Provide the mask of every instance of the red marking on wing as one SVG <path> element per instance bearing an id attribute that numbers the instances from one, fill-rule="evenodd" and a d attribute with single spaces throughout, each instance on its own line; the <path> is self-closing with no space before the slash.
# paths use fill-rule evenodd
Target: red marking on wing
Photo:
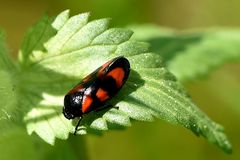
<path id="1" fill-rule="evenodd" d="M 96 95 L 101 102 L 102 100 L 102 102 L 108 99 L 109 98 L 108 93 L 107 91 L 106 91 L 101 88 L 99 88 L 96 94 Z"/>
<path id="2" fill-rule="evenodd" d="M 109 76 L 110 76 L 115 79 L 117 87 L 120 88 L 122 85 L 123 80 L 125 73 L 123 69 L 118 67 L 119 68 L 116 68 L 111 71 L 106 75 Z"/>
<path id="3" fill-rule="evenodd" d="M 85 113 L 87 112 L 91 105 L 93 101 L 93 99 L 89 96 L 85 95 L 83 98 L 82 103 L 82 112 Z"/>
<path id="4" fill-rule="evenodd" d="M 82 90 L 83 88 L 83 86 L 81 85 L 79 85 L 75 87 L 68 92 L 68 94 L 73 94 L 78 92 Z"/>

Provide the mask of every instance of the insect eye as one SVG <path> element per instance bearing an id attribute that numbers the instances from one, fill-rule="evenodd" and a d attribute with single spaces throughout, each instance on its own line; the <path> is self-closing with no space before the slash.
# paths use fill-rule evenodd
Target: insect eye
<path id="1" fill-rule="evenodd" d="M 71 119 L 75 118 L 74 115 L 69 112 L 67 112 L 69 111 L 65 109 L 65 106 L 63 110 L 63 115 L 66 117 L 64 118 Z"/>

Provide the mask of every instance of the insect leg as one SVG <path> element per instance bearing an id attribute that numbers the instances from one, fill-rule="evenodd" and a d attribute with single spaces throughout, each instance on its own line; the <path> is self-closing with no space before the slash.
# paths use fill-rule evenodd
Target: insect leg
<path id="1" fill-rule="evenodd" d="M 74 134 L 76 137 L 78 126 L 79 128 L 80 123 L 82 119 L 82 118 L 81 116 L 75 128 Z"/>

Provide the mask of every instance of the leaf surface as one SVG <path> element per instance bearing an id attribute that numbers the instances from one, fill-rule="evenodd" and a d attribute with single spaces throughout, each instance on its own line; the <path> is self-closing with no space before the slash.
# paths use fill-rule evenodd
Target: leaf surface
<path id="1" fill-rule="evenodd" d="M 240 61 L 239 43 L 240 45 L 240 32 L 238 29 L 224 28 L 214 28 L 206 30 L 200 31 L 177 32 L 177 31 L 159 27 L 151 25 L 142 25 L 138 26 L 129 26 L 135 33 L 134 39 L 142 41 L 148 41 L 151 45 L 151 49 L 156 53 L 160 54 L 166 62 L 168 68 L 180 81 L 185 82 L 198 79 L 205 76 L 209 75 L 213 71 L 220 67 L 225 63 L 232 61 Z M 145 29 L 149 31 L 143 34 Z"/>
<path id="2" fill-rule="evenodd" d="M 90 113 L 83 118 L 78 134 L 94 133 L 98 133 L 105 130 L 123 128 L 131 125 L 131 119 L 143 121 L 151 121 L 156 117 L 167 121 L 171 123 L 181 125 L 191 130 L 197 135 L 201 135 L 205 137 L 211 142 L 216 144 L 226 151 L 231 151 L 231 146 L 226 137 L 221 126 L 209 119 L 203 112 L 199 110 L 191 100 L 181 85 L 177 82 L 175 77 L 167 70 L 158 54 L 153 53 L 148 50 L 149 45 L 145 43 L 129 40 L 133 33 L 129 30 L 117 28 L 108 28 L 109 23 L 109 19 L 101 19 L 88 22 L 89 14 L 85 13 L 69 17 L 67 10 L 56 17 L 51 26 L 46 27 L 56 29 L 56 34 L 43 44 L 38 44 L 46 49 L 34 51 L 21 60 L 24 62 L 26 58 L 31 57 L 22 69 L 26 75 L 21 77 L 24 93 L 28 94 L 31 104 L 25 120 L 29 134 L 35 132 L 48 143 L 53 144 L 56 138 L 64 139 L 68 138 L 69 133 L 73 133 L 77 120 L 69 121 L 62 116 L 63 95 L 83 78 L 107 61 L 118 56 L 124 56 L 130 61 L 131 67 L 131 71 L 129 79 L 120 92 L 109 102 L 119 108 Z M 26 53 L 23 47 L 20 53 Z"/>

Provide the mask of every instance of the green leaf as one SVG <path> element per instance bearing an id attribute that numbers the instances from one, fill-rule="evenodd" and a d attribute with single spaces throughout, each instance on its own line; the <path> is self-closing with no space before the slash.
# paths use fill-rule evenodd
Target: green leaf
<path id="1" fill-rule="evenodd" d="M 167 64 L 167 68 L 181 81 L 185 82 L 186 81 L 194 80 L 207 75 L 217 68 L 221 66 L 225 63 L 231 61 L 235 61 L 240 59 L 239 45 L 240 43 L 240 30 L 236 29 L 211 29 L 203 31 L 180 32 L 180 33 L 173 30 L 168 29 L 168 30 L 160 27 L 148 25 L 141 26 L 130 26 L 136 33 L 135 39 L 139 40 L 148 41 L 152 46 L 152 50 L 159 54 L 163 57 Z M 142 30 L 148 30 L 147 34 L 143 34 Z"/>
<path id="2" fill-rule="evenodd" d="M 10 70 L 14 69 L 14 66 L 12 61 L 9 56 L 6 46 L 5 41 L 5 37 L 3 31 L 0 30 L 0 70 Z"/>
<path id="3" fill-rule="evenodd" d="M 120 108 L 118 109 L 113 108 L 99 112 L 94 112 L 90 113 L 84 117 L 80 127 L 79 134 L 94 133 L 99 133 L 102 131 L 112 129 L 120 129 L 131 125 L 130 122 L 131 119 L 143 121 L 152 121 L 155 117 L 163 119 L 171 123 L 178 124 L 190 129 L 197 135 L 201 135 L 205 137 L 211 142 L 216 144 L 226 151 L 231 151 L 231 146 L 226 137 L 221 126 L 211 120 L 195 106 L 181 85 L 177 82 L 175 78 L 164 66 L 160 56 L 154 53 L 148 51 L 148 44 L 129 40 L 132 35 L 132 31 L 116 28 L 108 29 L 109 19 L 101 19 L 88 22 L 89 14 L 87 13 L 77 15 L 69 18 L 68 12 L 62 12 L 53 23 L 52 28 L 57 29 L 57 34 L 43 44 L 38 44 L 45 46 L 45 50 L 38 50 L 37 56 L 33 56 L 37 52 L 33 51 L 29 56 L 32 57 L 23 69 L 24 73 L 21 79 L 22 91 L 31 101 L 31 107 L 28 113 L 25 117 L 25 121 L 27 125 L 27 129 L 30 134 L 34 132 L 50 144 L 54 144 L 55 138 L 68 139 L 69 133 L 73 133 L 77 120 L 70 121 L 64 118 L 62 114 L 63 97 L 66 92 L 83 78 L 108 60 L 118 56 L 123 55 L 130 61 L 131 67 L 131 73 L 129 79 L 117 96 L 112 99 L 110 103 Z"/>
<path id="4" fill-rule="evenodd" d="M 0 103 L 0 134 L 1 136 L 5 134 L 6 134 L 7 129 L 11 128 L 13 124 L 13 122 L 18 122 L 20 117 L 16 114 L 20 112 L 17 108 L 18 101 L 17 94 L 16 95 L 17 90 L 14 79 L 16 71 L 16 69 L 15 65 L 9 55 L 6 46 L 5 41 L 4 34 L 1 30 L 0 33 L 0 98 L 1 96 Z"/>
<path id="5" fill-rule="evenodd" d="M 0 97 L 1 95 L 0 107 L 1 111 L 0 112 L 0 120 L 7 119 L 11 118 L 11 115 L 9 113 L 10 111 L 14 111 L 17 105 L 17 96 L 15 91 L 14 82 L 12 80 L 11 74 L 6 71 L 0 70 Z"/>
<path id="6" fill-rule="evenodd" d="M 19 61 L 21 65 L 28 65 L 29 61 L 34 57 L 38 50 L 44 50 L 43 43 L 45 42 L 56 33 L 56 31 L 51 24 L 52 24 L 53 18 L 51 18 L 46 15 L 44 16 L 43 16 L 41 20 L 28 30 L 28 32 L 27 32 L 23 42 L 22 41 L 21 49 L 19 53 Z"/>

